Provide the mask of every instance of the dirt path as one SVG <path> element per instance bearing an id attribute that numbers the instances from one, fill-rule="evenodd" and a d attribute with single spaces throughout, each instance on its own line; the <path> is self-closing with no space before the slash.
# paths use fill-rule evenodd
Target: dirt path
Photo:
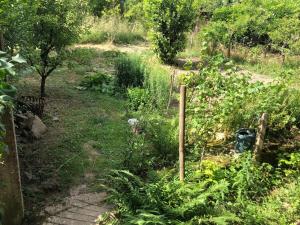
<path id="1" fill-rule="evenodd" d="M 150 47 L 146 45 L 123 45 L 125 46 L 120 45 L 116 45 L 109 43 L 105 44 L 81 44 L 75 45 L 75 48 L 91 48 L 100 50 L 105 51 L 118 51 L 126 53 L 140 53 L 151 50 L 150 49 Z M 239 71 L 239 74 L 251 75 L 252 79 L 252 82 L 256 82 L 258 81 L 264 83 L 269 83 L 273 81 L 273 80 L 274 79 L 269 76 L 262 74 L 255 73 L 244 69 L 243 69 Z M 184 74 L 188 73 L 189 72 L 180 68 L 184 63 L 183 63 L 184 59 L 180 59 L 180 64 L 183 64 L 177 67 L 169 66 L 165 66 L 167 69 L 171 71 L 177 75 Z M 193 56 L 192 61 L 199 61 L 199 59 L 194 57 Z M 197 70 L 193 70 L 193 72 L 197 72 Z"/>
<path id="2" fill-rule="evenodd" d="M 101 62 L 99 69 L 111 70 L 111 55 L 96 54 L 89 62 L 76 63 L 76 68 L 72 69 L 65 66 L 57 69 L 47 82 L 47 92 L 48 96 L 46 102 L 45 115 L 42 119 L 48 128 L 48 132 L 39 140 L 25 140 L 19 145 L 22 176 L 23 189 L 26 211 L 26 217 L 23 225 L 48 225 L 52 224 L 83 225 L 93 224 L 100 214 L 108 211 L 112 208 L 104 202 L 106 194 L 98 187 L 102 184 L 101 180 L 113 169 L 120 169 L 122 162 L 122 150 L 127 146 L 128 126 L 125 107 L 126 103 L 122 98 L 118 98 L 92 91 L 81 91 L 76 88 L 90 68 L 96 62 Z M 20 79 L 17 85 L 20 95 L 37 96 L 39 91 L 39 75 L 25 76 Z M 81 67 L 80 71 L 74 70 Z"/>
<path id="3" fill-rule="evenodd" d="M 104 44 L 78 44 L 73 47 L 78 48 L 90 48 L 103 51 L 118 51 L 126 53 L 140 53 L 144 51 L 146 51 L 150 49 L 150 47 L 146 45 L 115 45 L 111 43 L 108 43 Z"/>

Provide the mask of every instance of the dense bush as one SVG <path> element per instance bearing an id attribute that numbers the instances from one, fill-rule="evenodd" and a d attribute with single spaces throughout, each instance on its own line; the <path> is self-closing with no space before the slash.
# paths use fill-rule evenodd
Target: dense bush
<path id="1" fill-rule="evenodd" d="M 123 152 L 124 157 L 123 164 L 124 168 L 130 171 L 131 173 L 145 177 L 146 177 L 151 170 L 156 169 L 160 169 L 167 166 L 172 166 L 176 163 L 177 159 L 178 151 L 178 144 L 177 125 L 176 121 L 171 120 L 167 120 L 164 118 L 155 114 L 145 113 L 141 117 L 137 128 L 137 132 L 133 134 L 128 137 L 128 146 Z"/>
<path id="2" fill-rule="evenodd" d="M 294 189 L 298 183 L 294 182 L 284 187 L 280 181 L 280 177 L 275 175 L 276 171 L 272 166 L 268 164 L 258 165 L 252 161 L 252 154 L 246 153 L 240 158 L 223 165 L 216 162 L 207 160 L 203 161 L 202 165 L 196 164 L 188 164 L 188 174 L 185 183 L 178 182 L 178 177 L 171 171 L 161 178 L 152 180 L 146 183 L 139 178 L 125 171 L 115 171 L 106 179 L 110 192 L 110 196 L 109 200 L 117 206 L 114 217 L 104 216 L 99 219 L 102 221 L 114 221 L 114 224 L 200 224 L 206 225 L 213 224 L 243 224 L 247 225 L 254 224 L 274 224 L 280 220 L 280 224 L 287 225 L 297 222 L 300 203 L 298 199 L 300 192 L 299 188 Z M 290 208 L 285 214 L 283 211 Z M 270 197 L 265 196 L 271 193 Z"/>
<path id="3" fill-rule="evenodd" d="M 199 73 L 192 73 L 184 77 L 185 83 L 189 86 L 188 107 L 188 116 L 187 121 L 189 141 L 193 143 L 200 143 L 198 144 L 208 143 L 212 144 L 217 141 L 218 134 L 222 134 L 225 141 L 232 138 L 236 130 L 243 127 L 252 128 L 256 128 L 259 118 L 264 112 L 269 114 L 268 134 L 272 137 L 278 135 L 290 135 L 289 131 L 293 125 L 299 124 L 300 103 L 299 98 L 299 91 L 290 87 L 286 77 L 280 79 L 268 84 L 264 84 L 259 82 L 252 82 L 250 77 L 240 75 L 230 66 L 230 62 L 223 61 L 222 57 L 217 57 L 208 62 L 207 67 L 203 67 Z"/>
<path id="4" fill-rule="evenodd" d="M 161 59 L 165 63 L 174 63 L 174 60 L 178 52 L 182 51 L 184 49 L 186 40 L 186 33 L 191 27 L 193 22 L 194 16 L 194 11 L 192 5 L 193 1 L 189 0 L 150 0 L 145 1 L 145 6 L 147 17 L 149 21 L 150 25 L 149 25 L 152 30 L 152 38 L 156 51 Z"/>
<path id="5" fill-rule="evenodd" d="M 221 4 L 213 10 L 209 23 L 201 33 L 204 38 L 204 41 L 212 46 L 216 47 L 221 45 L 226 48 L 228 57 L 230 57 L 232 47 L 237 43 L 239 43 L 249 47 L 259 46 L 259 45 L 263 46 L 265 52 L 272 50 L 280 53 L 285 61 L 285 55 L 290 54 L 297 54 L 300 41 L 298 34 L 300 29 L 299 10 L 299 0 L 294 1 L 288 0 L 283 1 L 279 0 L 271 0 L 269 1 L 261 0 L 255 1 L 234 1 L 229 4 Z"/>
<path id="6" fill-rule="evenodd" d="M 126 56 L 128 55 L 122 55 L 117 58 L 115 62 L 116 76 L 116 83 L 119 88 L 124 89 L 131 87 L 143 87 L 145 69 L 143 64 L 138 56 L 132 55 Z"/>
<path id="7" fill-rule="evenodd" d="M 129 101 L 129 108 L 136 111 L 143 108 L 147 110 L 165 110 L 169 99 L 170 77 L 169 72 L 156 62 L 149 58 L 145 59 L 137 55 L 120 55 L 116 60 L 115 66 L 116 70 L 116 83 L 118 87 L 124 90 L 127 88 L 127 90 Z M 147 63 L 144 61 L 151 62 L 151 64 Z"/>
<path id="8" fill-rule="evenodd" d="M 146 61 L 150 62 L 146 67 L 146 71 L 145 78 L 144 87 L 147 91 L 149 96 L 148 103 L 148 108 L 163 110 L 167 108 L 168 101 L 170 96 L 169 97 L 170 85 L 171 79 L 170 72 L 153 60 L 151 62 L 149 59 Z"/>
<path id="9" fill-rule="evenodd" d="M 128 141 L 128 146 L 123 152 L 124 157 L 123 161 L 123 165 L 125 169 L 130 171 L 132 173 L 139 176 L 146 177 L 149 171 L 153 168 L 154 158 L 154 157 L 151 151 L 153 149 L 149 146 L 149 142 L 146 139 L 144 134 L 137 135 L 133 134 L 129 136 Z"/>
<path id="10" fill-rule="evenodd" d="M 160 115 L 154 114 L 142 115 L 141 122 L 145 130 L 146 137 L 149 139 L 152 145 L 153 149 L 152 148 L 151 153 L 155 159 L 155 168 L 161 168 L 167 166 L 173 166 L 177 160 L 178 154 L 178 129 L 177 131 L 178 124 L 176 120 L 168 119 Z"/>

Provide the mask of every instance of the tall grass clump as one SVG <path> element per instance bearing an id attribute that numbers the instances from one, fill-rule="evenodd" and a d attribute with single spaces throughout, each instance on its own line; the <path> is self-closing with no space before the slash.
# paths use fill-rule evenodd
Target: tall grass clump
<path id="1" fill-rule="evenodd" d="M 96 20 L 89 21 L 91 27 L 82 35 L 81 39 L 81 43 L 86 44 L 84 43 L 101 44 L 106 42 L 110 42 L 116 44 L 137 44 L 145 41 L 145 37 L 146 35 L 144 30 L 142 26 L 137 22 L 129 22 L 124 19 L 122 19 L 115 17 L 103 17 Z"/>
<path id="2" fill-rule="evenodd" d="M 147 58 L 148 64 L 146 67 L 146 75 L 145 79 L 144 88 L 148 91 L 149 97 L 149 103 L 155 108 L 162 109 L 166 109 L 168 102 L 170 95 L 169 97 L 170 84 L 171 80 L 170 71 L 169 71 L 161 66 L 156 60 L 157 59 L 150 59 L 152 58 L 148 59 Z"/>
<path id="3" fill-rule="evenodd" d="M 145 75 L 145 68 L 139 56 L 134 55 L 121 55 L 116 59 L 115 63 L 116 77 L 116 85 L 120 88 L 124 90 L 125 90 L 130 87 L 142 87 L 144 83 Z"/>
<path id="4" fill-rule="evenodd" d="M 169 97 L 170 81 L 170 76 L 169 71 L 161 66 L 158 62 L 153 59 L 149 57 L 144 58 L 138 55 L 134 54 L 123 54 L 117 58 L 115 62 L 116 78 L 116 83 L 117 87 L 127 92 L 129 100 L 130 108 L 133 110 L 137 110 L 142 108 L 140 107 L 147 107 L 147 109 L 166 109 Z"/>

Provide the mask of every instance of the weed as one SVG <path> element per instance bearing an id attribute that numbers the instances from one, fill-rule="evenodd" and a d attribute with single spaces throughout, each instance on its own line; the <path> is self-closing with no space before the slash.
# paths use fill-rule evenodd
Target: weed
<path id="1" fill-rule="evenodd" d="M 113 92 L 113 79 L 110 75 L 102 73 L 95 73 L 97 74 L 87 75 L 83 77 L 85 78 L 81 81 L 80 85 L 81 89 L 86 89 L 98 91 L 105 93 L 112 94 Z"/>

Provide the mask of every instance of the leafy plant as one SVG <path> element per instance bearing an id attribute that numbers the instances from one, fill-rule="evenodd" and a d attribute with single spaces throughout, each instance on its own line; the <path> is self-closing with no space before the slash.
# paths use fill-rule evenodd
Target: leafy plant
<path id="1" fill-rule="evenodd" d="M 161 116 L 154 114 L 150 114 L 146 115 L 143 115 L 141 122 L 145 130 L 146 135 L 152 144 L 153 148 L 150 153 L 155 157 L 155 168 L 162 168 L 166 166 L 173 166 L 177 160 L 178 150 L 178 138 L 177 125 L 178 127 L 177 121 L 173 120 L 169 120 Z"/>
<path id="2" fill-rule="evenodd" d="M 13 99 L 15 96 L 17 91 L 15 87 L 9 83 L 9 79 L 12 77 L 16 76 L 15 67 L 14 69 L 14 64 L 18 63 L 20 63 L 18 64 L 27 62 L 19 55 L 17 55 L 13 57 L 7 57 L 6 53 L 0 51 L 0 115 L 2 115 L 8 108 L 12 108 L 13 106 Z M 0 143 L 0 164 L 2 163 L 1 158 L 2 160 L 2 156 L 3 150 L 5 145 L 3 141 L 3 136 L 5 133 L 5 128 L 1 121 L 0 123 L 0 134 L 1 138 Z"/>
<path id="3" fill-rule="evenodd" d="M 286 177 L 295 177 L 299 176 L 300 168 L 300 153 L 296 152 L 289 154 L 285 154 L 279 161 L 279 166 L 283 172 Z"/>
<path id="4" fill-rule="evenodd" d="M 148 91 L 142 88 L 129 88 L 127 89 L 128 95 L 128 102 L 129 100 L 128 106 L 130 110 L 136 111 L 146 106 L 149 101 L 149 96 Z"/>
<path id="5" fill-rule="evenodd" d="M 109 200 L 117 206 L 117 211 L 116 215 L 118 220 L 117 224 L 221 224 L 230 224 L 230 222 L 236 222 L 240 221 L 238 217 L 226 210 L 226 208 L 220 204 L 226 193 L 228 193 L 228 183 L 222 180 L 215 184 L 208 184 L 205 182 L 192 182 L 182 183 L 167 178 L 163 178 L 157 182 L 145 183 L 137 177 L 125 171 L 113 171 L 107 180 L 110 196 Z"/>
<path id="6" fill-rule="evenodd" d="M 139 135 L 137 135 L 133 134 L 129 136 L 128 141 L 128 147 L 125 149 L 124 154 L 123 166 L 132 173 L 136 175 L 143 176 L 145 177 L 150 168 L 152 167 L 154 158 L 153 157 L 150 151 L 150 149 L 144 135 L 143 134 Z"/>
<path id="7" fill-rule="evenodd" d="M 108 93 L 112 94 L 113 92 L 113 80 L 112 76 L 102 73 L 95 73 L 97 74 L 88 75 L 84 76 L 84 78 L 81 82 L 79 86 L 84 89 L 86 89 L 100 91 L 103 93 Z"/>
<path id="8" fill-rule="evenodd" d="M 299 91 L 289 88 L 286 80 L 280 79 L 269 84 L 264 84 L 259 82 L 253 83 L 248 76 L 241 76 L 236 73 L 230 62 L 223 61 L 219 58 L 214 57 L 208 65 L 200 70 L 199 74 L 193 73 L 184 77 L 184 81 L 188 86 L 190 91 L 188 99 L 188 116 L 187 123 L 188 127 L 189 143 L 197 144 L 209 143 L 211 145 L 216 145 L 221 143 L 225 143 L 233 137 L 237 129 L 245 127 L 250 128 L 255 128 L 261 115 L 265 112 L 270 115 L 268 126 L 269 137 L 280 133 L 288 135 L 292 125 L 298 124 Z M 223 140 L 217 140 L 217 134 L 221 134 L 224 136 Z"/>
<path id="9" fill-rule="evenodd" d="M 152 31 L 152 40 L 155 47 L 155 50 L 163 62 L 170 64 L 174 63 L 175 58 L 178 52 L 182 51 L 184 48 L 186 40 L 186 33 L 191 27 L 193 22 L 194 16 L 194 12 L 192 2 L 194 1 L 188 0 L 145 0 L 146 17 L 149 21 L 149 25 Z"/>

